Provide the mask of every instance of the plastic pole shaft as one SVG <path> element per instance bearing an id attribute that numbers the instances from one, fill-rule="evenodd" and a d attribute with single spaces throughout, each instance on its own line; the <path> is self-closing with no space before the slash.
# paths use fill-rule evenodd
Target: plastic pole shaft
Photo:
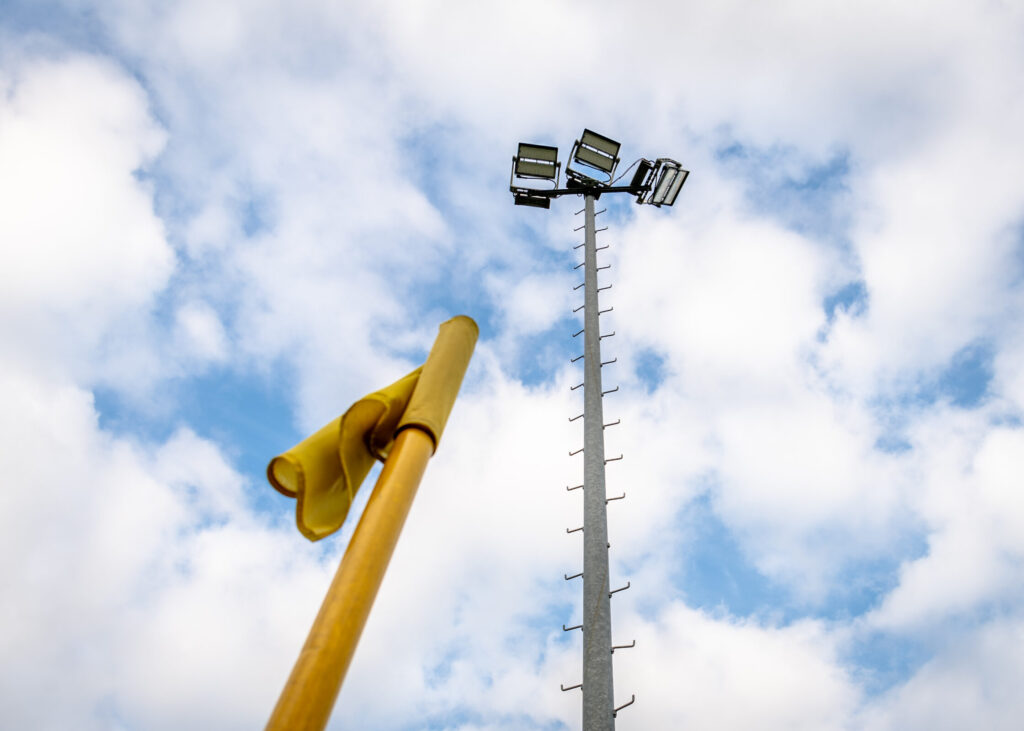
<path id="1" fill-rule="evenodd" d="M 296 663 L 266 726 L 268 731 L 320 730 L 325 727 L 415 495 L 434 447 L 431 437 L 419 428 L 406 428 L 399 433 Z"/>

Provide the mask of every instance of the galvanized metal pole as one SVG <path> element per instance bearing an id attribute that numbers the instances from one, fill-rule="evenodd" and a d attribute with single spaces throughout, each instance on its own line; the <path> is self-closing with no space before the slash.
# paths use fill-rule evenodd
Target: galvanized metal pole
<path id="1" fill-rule="evenodd" d="M 606 509 L 605 466 L 598 291 L 596 251 L 595 197 L 587 193 L 585 197 L 584 376 L 584 511 L 583 624 L 584 646 L 582 692 L 584 731 L 613 731 L 615 723 L 613 714 L 614 706 L 608 561 L 608 537 Z"/>

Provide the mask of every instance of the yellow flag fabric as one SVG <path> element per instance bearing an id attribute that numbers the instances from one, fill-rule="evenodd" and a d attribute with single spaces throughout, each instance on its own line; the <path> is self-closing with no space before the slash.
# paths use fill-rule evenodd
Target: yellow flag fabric
<path id="1" fill-rule="evenodd" d="M 386 460 L 396 433 L 405 428 L 420 428 L 431 436 L 436 450 L 472 354 L 478 334 L 476 323 L 470 317 L 458 316 L 442 324 L 437 338 L 425 364 L 389 386 L 361 399 L 342 415 L 288 451 L 272 459 L 267 469 L 268 481 L 282 494 L 297 499 L 296 519 L 299 530 L 310 540 L 318 540 L 341 528 L 356 492 L 371 469 L 375 459 Z"/>

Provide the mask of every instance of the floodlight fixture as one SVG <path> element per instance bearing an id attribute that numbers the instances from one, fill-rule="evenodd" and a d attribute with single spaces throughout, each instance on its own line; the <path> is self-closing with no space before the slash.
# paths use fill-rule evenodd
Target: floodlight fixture
<path id="1" fill-rule="evenodd" d="M 654 176 L 656 166 L 655 162 L 645 159 L 638 160 L 638 166 L 630 184 L 630 190 L 637 195 L 637 203 L 643 203 L 646 195 L 650 189 L 650 183 Z"/>
<path id="2" fill-rule="evenodd" d="M 657 207 L 673 205 L 690 171 L 682 169 L 680 163 L 667 158 L 661 158 L 656 163 L 657 167 L 651 177 L 655 182 L 649 196 L 644 202 L 648 203 Z"/>
<path id="3" fill-rule="evenodd" d="M 517 155 L 513 157 L 513 163 L 510 178 L 510 191 L 514 194 L 514 204 L 543 208 L 550 208 L 550 191 L 543 187 L 539 188 L 532 183 L 550 183 L 555 190 L 558 185 L 561 165 L 558 161 L 558 148 L 552 146 L 529 143 L 519 143 Z"/>
<path id="4" fill-rule="evenodd" d="M 521 178 L 550 180 L 556 183 L 559 175 L 560 165 L 557 160 L 558 147 L 526 143 L 519 143 L 517 155 L 514 159 L 514 176 Z"/>
<path id="5" fill-rule="evenodd" d="M 571 156 L 571 162 L 584 167 L 581 171 L 578 167 L 567 167 L 566 171 L 567 177 L 584 187 L 607 185 L 611 183 L 615 169 L 619 161 L 618 153 L 621 146 L 618 142 L 585 128 L 581 137 L 574 145 Z M 596 177 L 590 173 L 597 173 Z"/>
<path id="6" fill-rule="evenodd" d="M 549 209 L 551 204 L 551 197 L 538 195 L 520 191 L 514 193 L 514 204 Z"/>

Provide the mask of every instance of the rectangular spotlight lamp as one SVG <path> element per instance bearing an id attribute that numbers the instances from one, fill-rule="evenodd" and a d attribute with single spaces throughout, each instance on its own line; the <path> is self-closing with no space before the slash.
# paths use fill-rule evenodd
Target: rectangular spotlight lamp
<path id="1" fill-rule="evenodd" d="M 618 142 L 585 128 L 577 147 L 575 157 L 578 161 L 609 174 L 613 171 L 618 161 L 618 153 L 621 146 Z"/>
<path id="2" fill-rule="evenodd" d="M 516 192 L 514 195 L 514 204 L 540 208 L 549 209 L 551 204 L 551 199 L 547 197 L 538 196 L 523 192 Z"/>
<path id="3" fill-rule="evenodd" d="M 558 171 L 557 156 L 557 147 L 525 143 L 520 143 L 518 147 L 518 154 L 515 159 L 514 173 L 516 177 L 552 180 L 556 180 Z"/>
<path id="4" fill-rule="evenodd" d="M 690 171 L 681 169 L 678 163 L 670 160 L 659 160 L 662 170 L 648 202 L 659 207 L 673 205 Z"/>
<path id="5" fill-rule="evenodd" d="M 642 189 L 649 184 L 649 177 L 655 166 L 651 161 L 642 158 L 639 162 L 637 169 L 630 184 L 630 188 L 639 194 L 643 193 Z"/>

